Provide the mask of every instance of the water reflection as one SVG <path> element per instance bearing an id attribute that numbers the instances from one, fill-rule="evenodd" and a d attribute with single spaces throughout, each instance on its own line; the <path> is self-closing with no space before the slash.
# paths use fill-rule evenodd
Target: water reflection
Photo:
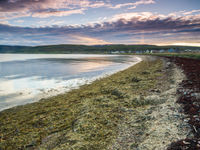
<path id="1" fill-rule="evenodd" d="M 42 97 L 54 95 L 71 89 L 92 81 L 106 74 L 110 74 L 119 70 L 127 67 L 139 60 L 134 57 L 126 56 L 97 55 L 40 55 L 6 54 L 0 54 L 0 110 L 2 110 L 14 106 L 36 101 Z"/>

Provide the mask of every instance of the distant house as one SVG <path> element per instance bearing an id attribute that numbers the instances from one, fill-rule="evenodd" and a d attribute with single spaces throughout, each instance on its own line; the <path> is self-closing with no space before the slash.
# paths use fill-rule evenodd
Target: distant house
<path id="1" fill-rule="evenodd" d="M 176 51 L 172 48 L 171 48 L 167 50 L 169 51 L 167 52 L 172 53 Z"/>
<path id="2" fill-rule="evenodd" d="M 145 53 L 150 53 L 150 50 L 146 50 Z"/>
<path id="3" fill-rule="evenodd" d="M 111 54 L 119 54 L 121 52 L 117 51 L 111 51 Z"/>
<path id="4" fill-rule="evenodd" d="M 158 51 L 161 53 L 164 53 L 165 51 L 166 50 L 162 49 Z"/>
<path id="5" fill-rule="evenodd" d="M 185 52 L 191 52 L 193 50 L 187 49 L 186 48 Z"/>
<path id="6" fill-rule="evenodd" d="M 141 51 L 136 51 L 136 54 L 141 54 L 143 52 Z"/>
<path id="7" fill-rule="evenodd" d="M 153 53 L 153 50 L 148 50 L 145 52 L 149 53 Z"/>

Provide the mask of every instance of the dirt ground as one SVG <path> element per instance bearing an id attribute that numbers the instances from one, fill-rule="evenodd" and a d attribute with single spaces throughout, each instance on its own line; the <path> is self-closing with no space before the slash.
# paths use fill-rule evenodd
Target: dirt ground
<path id="1" fill-rule="evenodd" d="M 184 120 L 185 116 L 182 112 L 183 110 L 179 103 L 178 105 L 176 102 L 179 97 L 176 93 L 177 89 L 178 89 L 179 85 L 185 77 L 181 70 L 177 66 L 172 64 L 173 63 L 166 62 L 166 66 L 165 70 L 167 75 L 166 75 L 165 79 L 161 79 L 160 84 L 164 84 L 160 89 L 156 89 L 152 90 L 151 95 L 144 97 L 144 101 L 150 101 L 151 105 L 147 106 L 146 108 L 142 107 L 136 110 L 128 110 L 131 117 L 126 117 L 130 119 L 124 121 L 124 123 L 119 127 L 120 133 L 117 139 L 113 143 L 109 149 L 116 150 L 116 149 L 125 150 L 131 149 L 136 150 L 161 150 L 167 149 L 172 142 L 177 141 L 184 138 L 193 136 L 189 124 Z"/>

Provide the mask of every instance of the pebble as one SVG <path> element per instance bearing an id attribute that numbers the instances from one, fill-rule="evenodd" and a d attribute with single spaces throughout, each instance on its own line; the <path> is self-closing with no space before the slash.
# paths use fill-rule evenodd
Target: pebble
<path id="1" fill-rule="evenodd" d="M 189 145 L 191 143 L 184 141 L 183 142 L 184 144 Z"/>

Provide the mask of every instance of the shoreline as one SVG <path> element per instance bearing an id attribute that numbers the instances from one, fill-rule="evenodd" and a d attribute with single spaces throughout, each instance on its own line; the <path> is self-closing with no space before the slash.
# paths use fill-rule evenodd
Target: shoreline
<path id="1" fill-rule="evenodd" d="M 135 56 L 136 61 L 135 62 L 131 62 L 131 64 L 124 67 L 123 68 L 112 71 L 109 71 L 101 75 L 99 75 L 90 79 L 84 78 L 79 78 L 71 79 L 66 81 L 66 85 L 65 86 L 61 86 L 56 88 L 44 89 L 40 90 L 40 92 L 35 95 L 30 91 L 23 91 L 16 93 L 13 94 L 18 95 L 22 98 L 25 97 L 31 97 L 27 99 L 31 100 L 29 101 L 31 102 L 23 102 L 22 100 L 21 104 L 14 105 L 6 107 L 2 109 L 0 109 L 0 112 L 5 110 L 8 109 L 9 109 L 23 105 L 34 103 L 39 101 L 42 99 L 50 98 L 51 97 L 66 93 L 71 91 L 72 90 L 80 88 L 81 86 L 90 84 L 96 80 L 100 80 L 100 79 L 108 77 L 118 72 L 125 70 L 134 65 L 141 62 L 142 61 L 141 57 Z"/>
<path id="2" fill-rule="evenodd" d="M 137 148 L 142 149 L 146 147 L 147 149 L 154 145 L 158 145 L 157 149 L 161 146 L 166 149 L 171 142 L 185 138 L 186 134 L 185 132 L 178 134 L 184 117 L 176 110 L 181 108 L 175 104 L 177 98 L 175 93 L 177 86 L 172 85 L 177 85 L 181 78 L 180 71 L 175 68 L 172 64 L 168 64 L 165 60 L 153 57 L 146 57 L 143 61 L 125 70 L 116 73 L 110 76 L 95 81 L 88 85 L 84 85 L 79 88 L 63 94 L 42 100 L 38 102 L 5 110 L 0 113 L 0 149 L 10 148 L 13 149 L 85 149 L 115 149 L 121 146 L 132 149 Z M 180 79 L 176 81 L 173 68 L 177 72 Z M 154 129 L 155 125 L 159 129 L 163 129 L 160 136 L 158 130 Z M 173 124 L 171 130 L 166 128 L 169 123 Z M 187 122 L 181 129 L 188 129 Z M 167 133 L 169 138 L 164 138 Z M 170 101 L 167 100 L 170 95 Z M 156 136 L 158 138 L 152 138 Z"/>
<path id="3" fill-rule="evenodd" d="M 37 94 L 38 100 L 36 102 L 42 99 L 44 99 L 59 95 L 60 94 L 66 94 L 66 93 L 71 91 L 72 90 L 80 88 L 82 86 L 86 85 L 91 84 L 96 80 L 100 80 L 104 78 L 108 77 L 119 72 L 127 69 L 141 62 L 142 61 L 141 57 L 136 56 L 134 57 L 138 60 L 136 62 L 132 62 L 129 66 L 125 67 L 124 68 L 109 72 L 106 73 L 100 76 L 98 76 L 94 77 L 89 80 L 90 79 L 81 78 L 69 80 L 71 84 L 72 83 L 75 82 L 72 80 L 76 80 L 74 81 L 78 83 L 74 84 L 76 85 L 71 87 L 70 86 L 66 86 L 62 88 L 56 89 L 50 89 L 50 91 L 45 92 L 38 95 Z"/>
<path id="4" fill-rule="evenodd" d="M 86 84 L 90 84 L 96 80 L 98 80 L 104 78 L 121 71 L 124 70 L 125 70 L 134 65 L 142 61 L 141 57 L 135 56 L 135 62 L 132 62 L 125 67 L 116 69 L 112 71 L 108 71 L 105 73 L 101 75 L 97 75 L 96 77 L 88 78 L 78 78 L 66 80 L 65 83 L 67 85 L 61 85 L 55 88 L 41 89 L 29 90 L 26 89 L 24 90 L 19 91 L 15 93 L 12 94 L 15 95 L 16 95 L 16 100 L 22 101 L 18 103 L 20 104 L 15 103 L 9 106 L 0 109 L 0 112 L 5 110 L 8 109 L 22 105 L 30 104 L 36 102 L 37 102 L 42 99 L 50 98 L 50 97 L 65 93 L 70 91 L 74 89 L 77 89 Z M 95 55 L 98 56 L 100 55 Z M 21 100 L 20 99 L 21 97 Z"/>
<path id="5" fill-rule="evenodd" d="M 190 127 L 190 134 L 193 136 L 187 136 L 187 137 L 172 143 L 171 144 L 168 149 L 169 150 L 184 149 L 192 149 L 197 150 L 195 149 L 200 149 L 200 98 L 200 80 L 199 76 L 200 72 L 200 60 L 198 59 L 184 58 L 174 58 L 168 57 L 168 59 L 179 67 L 180 67 L 186 77 L 179 85 L 179 88 L 177 89 L 177 93 L 179 96 L 178 100 L 177 98 L 177 102 L 181 105 L 183 109 L 183 113 L 185 114 L 184 122 L 188 123 Z"/>

